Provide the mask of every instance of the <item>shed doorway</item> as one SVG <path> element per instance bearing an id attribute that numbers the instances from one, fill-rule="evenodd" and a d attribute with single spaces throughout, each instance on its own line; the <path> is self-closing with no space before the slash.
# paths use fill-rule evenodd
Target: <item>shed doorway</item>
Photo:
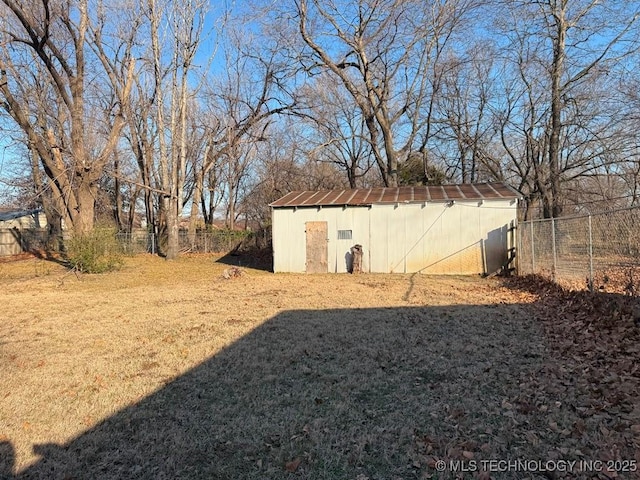
<path id="1" fill-rule="evenodd" d="M 326 221 L 320 222 L 305 222 L 306 242 L 306 273 L 328 273 L 328 225 Z"/>

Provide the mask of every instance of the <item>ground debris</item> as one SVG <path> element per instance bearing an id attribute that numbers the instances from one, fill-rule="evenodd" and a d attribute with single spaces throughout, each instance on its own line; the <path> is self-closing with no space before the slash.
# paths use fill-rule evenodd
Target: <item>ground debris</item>
<path id="1" fill-rule="evenodd" d="M 640 298 L 628 294 L 565 289 L 541 277 L 527 276 L 507 280 L 507 285 L 538 296 L 534 303 L 536 320 L 542 324 L 551 357 L 535 378 L 523 382 L 521 396 L 526 399 L 549 400 L 546 404 L 553 405 L 552 398 L 562 399 L 562 406 L 567 405 L 581 417 L 567 425 L 568 429 L 559 431 L 580 441 L 580 452 L 587 458 L 601 459 L 603 452 L 614 452 L 612 460 L 638 460 L 637 436 L 632 426 L 640 421 L 640 368 L 637 363 L 640 356 Z M 637 472 L 633 472 L 633 476 L 623 478 L 636 478 Z"/>
<path id="2" fill-rule="evenodd" d="M 238 267 L 231 267 L 226 269 L 225 269 L 221 275 L 221 279 L 222 278 L 226 280 L 242 277 L 244 274 L 245 276 L 245 271 Z"/>

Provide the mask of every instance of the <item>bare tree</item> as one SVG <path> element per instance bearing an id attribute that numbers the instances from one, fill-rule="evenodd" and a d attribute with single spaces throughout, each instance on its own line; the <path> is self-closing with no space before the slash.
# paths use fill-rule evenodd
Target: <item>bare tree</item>
<path id="1" fill-rule="evenodd" d="M 635 30 L 640 16 L 640 8 L 636 2 L 600 2 L 596 0 L 540 0 L 532 2 L 511 1 L 511 16 L 504 16 L 503 30 L 510 36 L 511 44 L 507 51 L 513 68 L 505 73 L 505 104 L 499 117 L 504 148 L 521 181 L 529 202 L 540 200 L 544 217 L 561 216 L 564 201 L 563 184 L 583 175 L 594 173 L 605 164 L 620 161 L 619 122 L 623 121 L 617 113 L 620 105 L 610 81 L 629 55 L 637 52 L 638 40 Z"/>
<path id="2" fill-rule="evenodd" d="M 154 104 L 153 94 L 154 90 L 153 82 L 149 81 L 152 77 L 142 70 L 136 77 L 126 115 L 127 123 L 127 128 L 123 133 L 130 146 L 134 161 L 137 168 L 137 174 L 129 177 L 125 176 L 126 183 L 138 186 L 142 195 L 147 228 L 154 228 L 157 224 L 157 187 L 160 183 L 157 176 L 157 172 L 154 167 L 155 147 L 157 140 L 157 131 L 155 127 L 155 123 L 151 121 Z M 118 178 L 118 174 L 114 173 L 114 178 Z"/>
<path id="3" fill-rule="evenodd" d="M 78 234 L 83 234 L 93 229 L 95 205 L 99 181 L 119 139 L 124 123 L 123 108 L 127 103 L 135 68 L 132 51 L 137 30 L 135 16 L 128 18 L 129 28 L 126 35 L 110 38 L 112 49 L 107 53 L 103 34 L 108 20 L 121 19 L 121 15 L 106 15 L 101 5 L 89 4 L 88 0 L 65 2 L 52 2 L 48 0 L 21 2 L 2 0 L 0 5 L 4 19 L 0 55 L 0 91 L 4 108 L 25 133 L 28 147 L 41 164 L 49 180 L 49 186 L 60 205 L 62 219 Z M 95 116 L 90 101 L 95 93 L 89 80 L 95 75 L 102 75 L 106 80 L 99 87 L 109 88 L 114 101 L 111 105 L 108 126 L 102 125 L 103 131 L 97 131 L 92 120 Z"/>
<path id="4" fill-rule="evenodd" d="M 298 130 L 306 128 L 292 116 L 274 125 L 271 134 L 257 146 L 257 159 L 247 193 L 242 200 L 242 207 L 250 222 L 262 228 L 268 227 L 271 223 L 271 213 L 269 204 L 289 192 L 299 190 L 326 190 L 347 188 L 344 175 L 333 163 L 318 162 L 306 155 L 306 141 Z"/>
<path id="5" fill-rule="evenodd" d="M 629 147 L 627 151 L 626 160 L 621 167 L 621 175 L 626 187 L 626 199 L 629 204 L 634 206 L 640 204 L 640 79 L 637 74 L 640 67 L 640 54 L 626 62 L 626 68 L 619 71 L 618 89 L 622 96 L 623 101 L 620 110 L 620 115 L 624 118 Z"/>
<path id="6" fill-rule="evenodd" d="M 437 156 L 441 157 L 441 162 L 447 166 L 448 176 L 461 183 L 474 183 L 480 181 L 488 181 L 505 180 L 504 172 L 498 156 L 493 147 L 497 130 L 495 126 L 492 109 L 497 94 L 494 82 L 496 52 L 492 45 L 485 41 L 473 47 L 469 51 L 449 60 L 449 65 L 443 75 L 440 92 L 436 100 L 437 127 L 434 133 L 439 145 Z"/>
<path id="7" fill-rule="evenodd" d="M 268 135 L 269 126 L 277 116 L 291 113 L 297 99 L 288 89 L 289 68 L 278 60 L 279 45 L 263 47 L 259 40 L 248 33 L 242 18 L 238 25 L 228 25 L 226 40 L 220 48 L 225 66 L 223 73 L 211 81 L 203 97 L 204 118 L 208 123 L 204 126 L 206 142 L 205 155 L 194 171 L 195 179 L 194 200 L 191 205 L 192 222 L 198 215 L 198 206 L 202 207 L 208 221 L 213 222 L 212 208 L 222 203 L 226 203 L 225 221 L 228 228 L 233 228 L 238 215 L 237 207 L 242 203 L 244 181 L 248 178 L 256 152 L 256 145 L 265 141 Z M 209 199 L 209 213 L 203 200 L 205 196 Z M 204 185 L 208 177 L 209 187 L 205 192 Z"/>
<path id="8" fill-rule="evenodd" d="M 164 255 L 169 260 L 175 259 L 179 252 L 179 219 L 182 213 L 187 164 L 187 111 L 192 93 L 189 89 L 189 77 L 194 67 L 194 59 L 201 41 L 207 2 L 199 0 L 183 2 L 179 5 L 172 2 L 162 4 L 154 0 L 148 0 L 148 15 L 151 26 L 150 30 L 154 86 L 153 97 L 155 108 L 154 118 L 157 135 L 158 174 L 160 197 L 159 205 L 161 222 L 167 239 Z M 171 28 L 163 30 L 165 20 Z M 169 38 L 168 43 L 163 43 L 165 33 Z M 168 51 L 169 59 L 165 56 Z"/>
<path id="9" fill-rule="evenodd" d="M 302 90 L 306 105 L 304 119 L 308 131 L 303 132 L 309 146 L 306 155 L 312 160 L 332 163 L 344 172 L 351 188 L 357 188 L 373 167 L 375 162 L 373 158 L 372 149 L 367 137 L 365 121 L 358 109 L 354 109 L 349 99 L 349 95 L 340 84 L 336 84 L 331 76 L 321 74 L 314 84 Z M 297 109 L 302 110 L 303 105 L 299 105 Z"/>
<path id="10" fill-rule="evenodd" d="M 314 0 L 299 0 L 295 2 L 299 33 L 308 51 L 308 57 L 300 59 L 309 74 L 325 71 L 338 81 L 350 95 L 353 107 L 359 110 L 365 123 L 371 148 L 385 185 L 394 186 L 398 184 L 398 163 L 408 158 L 412 151 L 424 146 L 428 140 L 428 108 L 438 89 L 438 77 L 433 75 L 457 29 L 462 26 L 466 15 L 473 10 L 476 2 L 468 0 L 449 0 L 438 3 L 406 0 L 391 0 L 359 1 L 350 3 Z"/>

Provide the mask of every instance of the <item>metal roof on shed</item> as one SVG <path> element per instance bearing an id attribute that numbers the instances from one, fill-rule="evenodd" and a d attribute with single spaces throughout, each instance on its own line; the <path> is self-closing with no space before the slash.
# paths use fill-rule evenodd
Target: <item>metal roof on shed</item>
<path id="1" fill-rule="evenodd" d="M 0 212 L 0 221 L 6 221 L 13 220 L 24 217 L 34 215 L 38 213 L 43 213 L 43 210 L 39 209 L 32 209 L 30 210 L 20 210 L 6 211 Z"/>
<path id="2" fill-rule="evenodd" d="M 348 205 L 359 206 L 377 204 L 396 203 L 431 202 L 458 200 L 483 200 L 512 199 L 519 198 L 520 194 L 513 188 L 503 183 L 468 184 L 435 186 L 408 186 L 392 188 L 374 188 L 322 191 L 292 191 L 269 205 L 273 207 L 339 206 Z"/>

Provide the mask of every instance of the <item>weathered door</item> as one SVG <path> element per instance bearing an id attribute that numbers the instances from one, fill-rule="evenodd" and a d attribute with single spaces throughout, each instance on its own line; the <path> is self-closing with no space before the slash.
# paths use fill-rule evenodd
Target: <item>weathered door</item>
<path id="1" fill-rule="evenodd" d="M 305 222 L 306 234 L 306 273 L 328 273 L 328 229 L 327 222 Z"/>

